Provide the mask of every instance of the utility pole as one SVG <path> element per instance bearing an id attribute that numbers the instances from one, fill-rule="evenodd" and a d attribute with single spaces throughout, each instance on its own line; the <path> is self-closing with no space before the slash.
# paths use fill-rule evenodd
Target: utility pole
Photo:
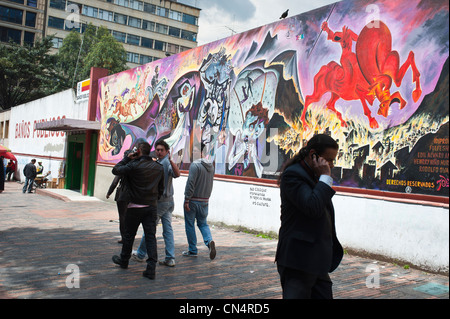
<path id="1" fill-rule="evenodd" d="M 74 83 L 77 71 L 78 64 L 82 48 L 84 39 L 82 31 L 82 22 L 80 19 L 80 28 L 81 40 L 80 49 L 78 55 L 75 69 L 72 84 L 72 88 L 74 87 Z"/>

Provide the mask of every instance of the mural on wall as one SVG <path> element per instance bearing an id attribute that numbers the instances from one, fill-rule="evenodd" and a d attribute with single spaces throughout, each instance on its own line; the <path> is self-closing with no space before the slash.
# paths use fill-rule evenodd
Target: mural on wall
<path id="1" fill-rule="evenodd" d="M 191 162 L 200 157 L 200 143 L 204 143 L 208 157 L 215 162 L 216 174 L 275 179 L 284 161 L 294 155 L 315 133 L 329 134 L 338 141 L 340 148 L 333 173 L 336 185 L 361 188 L 444 196 L 449 196 L 449 130 L 448 85 L 449 6 L 447 1 L 424 0 L 374 1 L 340 1 L 339 2 L 143 65 L 99 80 L 97 117 L 101 124 L 98 159 L 102 163 L 116 163 L 123 157 L 123 153 L 140 141 L 146 140 L 153 146 L 158 139 L 164 139 L 170 146 L 173 159 L 184 169 L 188 169 Z"/>

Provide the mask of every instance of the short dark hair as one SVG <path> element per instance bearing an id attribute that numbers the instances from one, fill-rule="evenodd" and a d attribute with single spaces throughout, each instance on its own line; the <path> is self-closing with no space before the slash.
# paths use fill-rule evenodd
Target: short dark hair
<path id="1" fill-rule="evenodd" d="M 155 144 L 155 150 L 158 145 L 162 145 L 164 147 L 166 151 L 169 150 L 169 145 L 163 140 L 158 140 Z"/>
<path id="2" fill-rule="evenodd" d="M 150 144 L 147 142 L 142 142 L 140 143 L 139 143 L 138 147 L 141 151 L 142 155 L 146 155 L 148 156 L 150 154 L 151 148 Z"/>

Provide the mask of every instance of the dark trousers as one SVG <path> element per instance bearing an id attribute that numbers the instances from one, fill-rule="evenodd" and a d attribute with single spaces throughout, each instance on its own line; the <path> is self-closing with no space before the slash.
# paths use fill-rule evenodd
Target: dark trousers
<path id="1" fill-rule="evenodd" d="M 313 274 L 290 268 L 278 265 L 278 271 L 280 275 L 280 279 L 283 293 L 283 299 L 333 299 L 332 288 L 332 283 L 328 274 L 320 275 Z"/>
<path id="2" fill-rule="evenodd" d="M 119 216 L 119 228 L 121 236 L 122 242 L 125 236 L 125 217 L 128 203 L 125 201 L 118 201 L 116 202 Z"/>
<path id="3" fill-rule="evenodd" d="M 156 201 L 155 204 L 148 207 L 140 208 L 127 208 L 125 216 L 125 236 L 123 240 L 121 255 L 121 259 L 124 261 L 128 261 L 131 256 L 133 244 L 139 225 L 142 224 L 144 231 L 148 257 L 147 262 L 147 269 L 154 270 L 157 262 L 157 251 L 156 230 L 157 210 Z"/>

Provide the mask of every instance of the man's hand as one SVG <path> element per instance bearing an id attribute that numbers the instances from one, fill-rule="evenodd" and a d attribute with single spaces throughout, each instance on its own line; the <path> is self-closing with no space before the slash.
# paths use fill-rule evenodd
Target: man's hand
<path id="1" fill-rule="evenodd" d="M 313 169 L 319 177 L 321 175 L 326 175 L 331 176 L 331 169 L 327 160 L 326 160 L 322 157 L 317 157 L 317 159 L 314 155 L 312 158 L 313 165 Z"/>
<path id="2" fill-rule="evenodd" d="M 190 211 L 189 202 L 185 202 L 184 205 L 184 209 L 189 212 Z"/>
<path id="3" fill-rule="evenodd" d="M 128 158 L 133 159 L 135 159 L 139 157 L 139 151 L 136 151 L 136 152 L 128 154 Z"/>

